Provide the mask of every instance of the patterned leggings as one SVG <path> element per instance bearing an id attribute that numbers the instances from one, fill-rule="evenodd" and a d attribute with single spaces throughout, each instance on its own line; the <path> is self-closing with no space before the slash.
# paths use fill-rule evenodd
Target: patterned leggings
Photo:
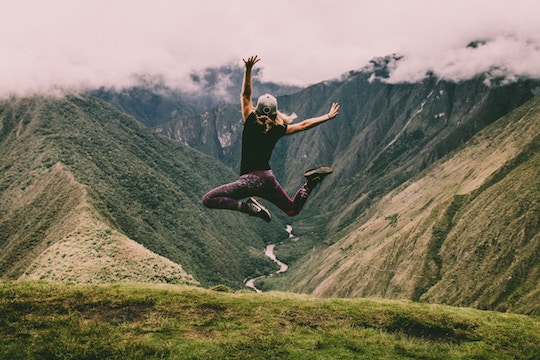
<path id="1" fill-rule="evenodd" d="M 212 190 L 205 194 L 202 199 L 204 205 L 209 208 L 220 209 L 226 209 L 244 211 L 242 205 L 241 199 L 247 198 L 253 196 L 264 198 L 274 204 L 289 216 L 294 216 L 299 214 L 303 207 L 312 189 L 308 188 L 307 184 L 302 185 L 297 191 L 293 199 L 288 196 L 276 179 L 271 170 L 257 171 L 242 175 L 238 180 L 228 184 L 223 185 Z"/>

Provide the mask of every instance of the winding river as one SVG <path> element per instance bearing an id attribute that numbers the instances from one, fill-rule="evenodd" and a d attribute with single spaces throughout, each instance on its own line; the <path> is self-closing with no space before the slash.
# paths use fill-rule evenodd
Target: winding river
<path id="1" fill-rule="evenodd" d="M 288 270 L 288 265 L 284 263 L 277 259 L 274 253 L 274 249 L 277 244 L 270 244 L 266 246 L 264 251 L 265 255 L 279 265 L 280 269 L 267 275 L 263 275 L 258 277 L 246 280 L 245 285 L 260 294 L 262 291 L 255 286 L 255 282 L 261 279 L 274 276 L 276 274 L 282 273 Z M 292 226 L 287 225 L 286 230 L 289 234 L 289 238 L 292 239 L 296 237 L 292 233 Z"/>

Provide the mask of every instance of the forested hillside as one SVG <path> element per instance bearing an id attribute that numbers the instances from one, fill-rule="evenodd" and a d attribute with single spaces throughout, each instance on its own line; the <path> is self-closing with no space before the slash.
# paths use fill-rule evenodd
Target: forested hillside
<path id="1" fill-rule="evenodd" d="M 61 99 L 40 97 L 2 101 L 0 108 L 0 218 L 1 278 L 15 279 L 24 276 L 58 280 L 107 281 L 124 279 L 181 283 L 188 274 L 205 286 L 222 283 L 240 288 L 245 277 L 272 269 L 274 264 L 261 253 L 264 243 L 287 236 L 283 226 L 277 221 L 263 228 L 243 214 L 226 212 L 210 212 L 203 207 L 200 200 L 205 191 L 237 176 L 233 172 L 210 157 L 162 137 L 100 100 L 87 96 L 70 96 Z"/>

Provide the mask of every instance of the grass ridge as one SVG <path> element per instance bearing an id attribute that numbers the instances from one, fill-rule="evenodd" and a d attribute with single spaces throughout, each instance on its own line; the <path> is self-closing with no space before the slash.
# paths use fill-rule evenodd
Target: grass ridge
<path id="1" fill-rule="evenodd" d="M 184 285 L 158 285 L 131 283 L 88 285 L 30 281 L 0 282 L 0 358 L 21 359 L 56 358 L 69 359 L 165 359 L 371 359 L 375 358 L 396 359 L 420 358 L 425 359 L 533 359 L 540 351 L 540 321 L 538 317 L 401 301 L 374 299 L 321 299 L 309 296 L 275 292 L 260 294 L 245 291 L 233 292 L 216 291 Z"/>

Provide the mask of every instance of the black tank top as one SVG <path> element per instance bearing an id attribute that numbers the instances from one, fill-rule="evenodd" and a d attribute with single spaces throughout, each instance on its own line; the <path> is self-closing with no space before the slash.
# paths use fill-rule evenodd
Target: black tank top
<path id="1" fill-rule="evenodd" d="M 255 113 L 252 112 L 245 121 L 242 136 L 242 153 L 240 171 L 240 175 L 256 171 L 270 170 L 269 162 L 275 145 L 279 139 L 286 134 L 287 125 L 281 126 L 272 126 L 267 132 L 265 126 L 257 123 Z"/>

